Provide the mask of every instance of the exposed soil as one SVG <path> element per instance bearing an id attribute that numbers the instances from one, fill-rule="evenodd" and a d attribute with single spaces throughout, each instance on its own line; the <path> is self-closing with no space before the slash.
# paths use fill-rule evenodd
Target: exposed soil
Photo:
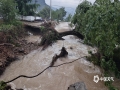
<path id="1" fill-rule="evenodd" d="M 6 32 L 2 32 L 1 30 L 0 35 L 0 75 L 2 75 L 6 68 L 6 67 L 10 65 L 10 63 L 11 63 L 16 60 L 19 60 L 19 58 L 17 57 L 25 55 L 32 51 L 33 50 L 34 50 L 38 48 L 39 48 L 38 42 L 26 42 L 28 41 L 24 38 L 29 35 L 26 33 L 29 31 L 33 33 L 35 35 L 39 35 L 44 33 L 41 33 L 40 29 L 36 28 L 33 27 L 28 25 L 29 26 L 25 25 L 24 24 L 24 28 L 23 30 L 16 28 L 14 30 Z M 54 25 L 49 23 L 48 24 L 46 23 L 41 26 L 45 26 L 48 30 L 51 26 L 54 27 Z"/>
<path id="2" fill-rule="evenodd" d="M 20 33 L 19 31 L 19 36 L 18 34 L 17 38 L 13 35 L 11 34 L 13 33 L 6 32 L 8 33 L 4 32 L 0 32 L 0 75 L 2 75 L 6 68 L 6 67 L 10 65 L 10 63 L 16 60 L 18 60 L 18 57 L 22 55 L 26 55 L 27 54 L 31 51 L 38 48 L 38 44 L 36 43 L 29 43 L 25 40 L 25 36 L 27 36 L 27 33 L 26 35 L 25 30 L 23 34 L 23 32 Z"/>
<path id="3" fill-rule="evenodd" d="M 10 31 L 5 32 L 3 31 L 0 32 L 0 74 L 1 76 L 4 72 L 7 66 L 8 66 L 14 61 L 19 60 L 19 56 L 23 56 L 27 54 L 33 50 L 40 48 L 39 47 L 39 46 L 38 42 L 28 42 L 25 37 L 28 37 L 29 33 L 26 33 L 30 31 L 33 35 L 39 35 L 44 33 L 41 33 L 40 29 L 25 25 L 24 24 L 24 29 L 22 30 L 21 31 L 22 27 L 21 29 L 15 28 L 15 31 L 14 29 Z M 10 85 L 7 85 L 5 88 L 5 90 L 13 90 Z M 46 26 L 50 24 L 45 23 L 47 24 L 42 24 L 48 29 L 51 25 L 52 27 L 51 23 L 50 26 Z M 24 90 L 22 89 L 15 89 L 18 90 Z"/>

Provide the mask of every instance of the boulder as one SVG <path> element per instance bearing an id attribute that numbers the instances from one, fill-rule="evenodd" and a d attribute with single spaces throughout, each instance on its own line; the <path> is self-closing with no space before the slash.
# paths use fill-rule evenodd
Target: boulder
<path id="1" fill-rule="evenodd" d="M 68 90 L 87 90 L 85 85 L 84 82 L 78 82 L 74 84 L 73 84 L 68 87 Z"/>

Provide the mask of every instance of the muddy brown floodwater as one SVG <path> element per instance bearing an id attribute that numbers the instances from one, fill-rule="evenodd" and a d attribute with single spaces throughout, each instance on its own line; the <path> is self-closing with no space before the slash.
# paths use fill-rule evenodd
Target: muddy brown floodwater
<path id="1" fill-rule="evenodd" d="M 19 88 L 23 88 L 25 90 L 67 90 L 67 89 L 69 86 L 70 85 L 80 81 L 82 81 L 85 83 L 87 90 L 108 90 L 106 86 L 105 87 L 104 82 L 101 82 L 101 81 L 97 83 L 93 82 L 93 79 L 94 75 L 98 75 L 101 76 L 101 69 L 97 66 L 95 66 L 84 58 L 83 58 L 73 63 L 57 67 L 53 68 L 50 68 L 43 73 L 39 76 L 34 78 L 29 79 L 27 78 L 20 78 L 10 83 L 14 89 L 15 87 Z M 31 52 L 23 57 L 19 58 L 21 59 L 17 61 L 12 63 L 6 70 L 4 74 L 0 77 L 0 81 L 1 80 L 7 81 L 12 79 L 19 75 L 26 75 L 30 76 L 35 75 L 42 71 L 45 68 L 50 65 L 52 58 L 54 55 L 55 54 L 59 54 L 62 47 L 64 45 L 68 52 L 68 56 L 65 58 L 59 58 L 55 64 L 56 65 L 71 61 L 76 59 L 80 57 L 86 56 L 90 55 L 88 53 L 88 51 L 92 50 L 90 51 L 96 52 L 96 49 L 87 45 L 83 44 L 82 41 L 74 36 L 69 35 L 69 36 L 62 37 L 66 40 L 63 40 L 65 41 L 59 40 L 51 46 L 49 46 L 46 50 L 42 51 L 41 52 L 41 48 L 38 49 Z M 29 41 L 27 42 L 35 42 L 39 41 L 40 37 L 38 36 L 29 35 L 31 36 L 25 38 Z M 58 31 L 62 30 L 66 29 L 65 30 L 69 29 L 68 24 L 63 22 L 61 26 L 60 24 L 57 28 Z M 116 80 L 116 81 L 115 85 L 120 88 L 120 80 Z M 72 50 L 71 48 L 72 46 Z"/>

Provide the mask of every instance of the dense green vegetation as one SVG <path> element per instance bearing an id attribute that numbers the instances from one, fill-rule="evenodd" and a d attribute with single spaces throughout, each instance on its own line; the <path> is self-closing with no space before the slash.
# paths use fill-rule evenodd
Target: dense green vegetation
<path id="1" fill-rule="evenodd" d="M 6 0 L 0 0 L 0 15 L 1 15 L 3 19 L 0 20 L 0 33 L 4 35 L 2 36 L 1 34 L 0 38 L 1 38 L 3 39 L 0 39 L 1 43 L 3 42 L 15 44 L 14 42 L 16 41 L 19 36 L 21 36 L 21 33 L 23 33 L 23 30 L 22 23 L 16 19 L 16 15 L 18 15 L 18 11 L 16 7 L 17 5 L 15 1 L 13 0 L 8 0 L 10 1 Z"/>
<path id="2" fill-rule="evenodd" d="M 6 90 L 6 88 L 7 84 L 5 83 L 3 82 L 5 81 L 1 81 L 0 84 L 0 90 Z"/>
<path id="3" fill-rule="evenodd" d="M 48 19 L 50 18 L 50 8 L 46 7 L 42 9 L 38 14 L 38 16 L 39 16 L 45 19 L 45 18 Z"/>
<path id="4" fill-rule="evenodd" d="M 51 19 L 52 18 L 53 20 L 57 19 L 55 20 L 63 20 L 66 14 L 65 8 L 63 7 L 56 10 L 53 10 L 51 11 L 52 15 Z M 39 16 L 45 19 L 49 19 L 50 17 L 50 8 L 48 7 L 46 7 L 38 13 Z"/>
<path id="5" fill-rule="evenodd" d="M 111 72 L 114 72 L 117 77 L 120 77 L 120 72 L 116 66 L 119 67 L 119 65 L 117 66 L 118 63 L 120 63 L 120 59 L 119 58 L 120 56 L 118 52 L 120 51 L 120 15 L 120 1 L 116 0 L 113 1 L 113 2 L 110 0 L 96 0 L 94 4 L 92 5 L 90 2 L 86 1 L 83 2 L 79 5 L 78 6 L 76 10 L 76 14 L 74 16 L 72 21 L 76 26 L 76 30 L 83 34 L 85 37 L 85 38 L 84 42 L 92 46 L 98 47 L 98 53 L 95 55 L 94 55 L 90 52 L 92 55 L 91 59 L 90 60 L 96 64 L 99 65 L 104 68 L 106 72 L 105 73 L 106 76 L 110 75 Z M 114 90 L 116 89 L 112 89 L 110 90 Z M 115 55 L 116 57 L 116 58 L 114 57 Z"/>
<path id="6" fill-rule="evenodd" d="M 35 15 L 35 13 L 37 9 L 40 5 L 35 3 L 33 4 L 31 4 L 31 1 L 33 0 L 15 0 L 16 4 L 17 2 L 17 7 L 20 15 Z"/>
<path id="7" fill-rule="evenodd" d="M 66 12 L 64 7 L 63 7 L 61 8 L 60 8 L 52 12 L 52 18 L 55 19 L 59 20 L 63 20 L 66 15 L 67 12 Z"/>
<path id="8" fill-rule="evenodd" d="M 3 18 L 4 22 L 9 23 L 13 23 L 11 22 L 15 20 L 15 17 L 17 13 L 17 9 L 15 8 L 16 6 L 16 2 L 15 4 L 14 0 L 9 0 L 9 3 L 8 0 L 0 0 L 0 14 Z"/>
<path id="9" fill-rule="evenodd" d="M 30 4 L 31 0 L 8 0 L 10 1 L 6 0 L 0 0 L 0 14 L 3 18 L 4 22 L 11 23 L 12 23 L 12 20 L 13 22 L 18 14 L 23 15 L 35 15 L 36 10 L 39 5 L 37 4 Z"/>

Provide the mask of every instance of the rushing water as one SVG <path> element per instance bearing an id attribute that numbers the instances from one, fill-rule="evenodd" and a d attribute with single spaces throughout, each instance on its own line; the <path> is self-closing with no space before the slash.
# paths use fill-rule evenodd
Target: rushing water
<path id="1" fill-rule="evenodd" d="M 101 76 L 101 70 L 99 67 L 95 66 L 84 58 L 82 58 L 77 61 L 73 63 L 53 68 L 50 68 L 43 73 L 39 76 L 34 78 L 29 79 L 27 78 L 20 78 L 11 83 L 10 83 L 13 87 L 13 88 L 17 87 L 18 88 L 22 88 L 25 90 L 67 90 L 68 86 L 77 82 L 82 81 L 85 83 L 87 89 L 90 90 L 107 90 L 107 89 L 104 84 L 104 82 L 101 82 L 101 81 L 96 84 L 93 80 L 94 75 L 98 75 Z M 7 81 L 12 79 L 19 75 L 26 75 L 30 76 L 35 75 L 42 71 L 45 68 L 50 65 L 50 63 L 54 54 L 59 54 L 62 47 L 64 45 L 68 52 L 68 56 L 65 58 L 59 58 L 55 64 L 56 65 L 72 61 L 76 59 L 85 56 L 89 56 L 88 51 L 92 50 L 90 51 L 96 52 L 96 49 L 86 45 L 82 43 L 83 42 L 74 36 L 71 35 L 63 37 L 65 39 L 64 41 L 60 40 L 59 40 L 51 46 L 49 46 L 46 50 L 42 51 L 41 52 L 41 48 L 38 49 L 33 51 L 27 55 L 26 55 L 19 60 L 15 62 L 12 63 L 6 70 L 4 74 L 4 75 L 1 76 L 0 79 L 1 80 Z M 39 40 L 40 39 L 39 36 L 35 36 L 31 35 L 32 36 L 25 38 L 29 41 L 27 42 L 35 42 Z M 68 29 L 64 26 L 68 24 L 64 23 L 65 24 L 61 25 L 63 29 Z M 59 25 L 59 28 L 57 28 L 58 31 L 62 30 Z M 117 83 L 120 83 L 120 81 L 117 81 Z M 72 50 L 71 48 L 72 46 Z"/>

